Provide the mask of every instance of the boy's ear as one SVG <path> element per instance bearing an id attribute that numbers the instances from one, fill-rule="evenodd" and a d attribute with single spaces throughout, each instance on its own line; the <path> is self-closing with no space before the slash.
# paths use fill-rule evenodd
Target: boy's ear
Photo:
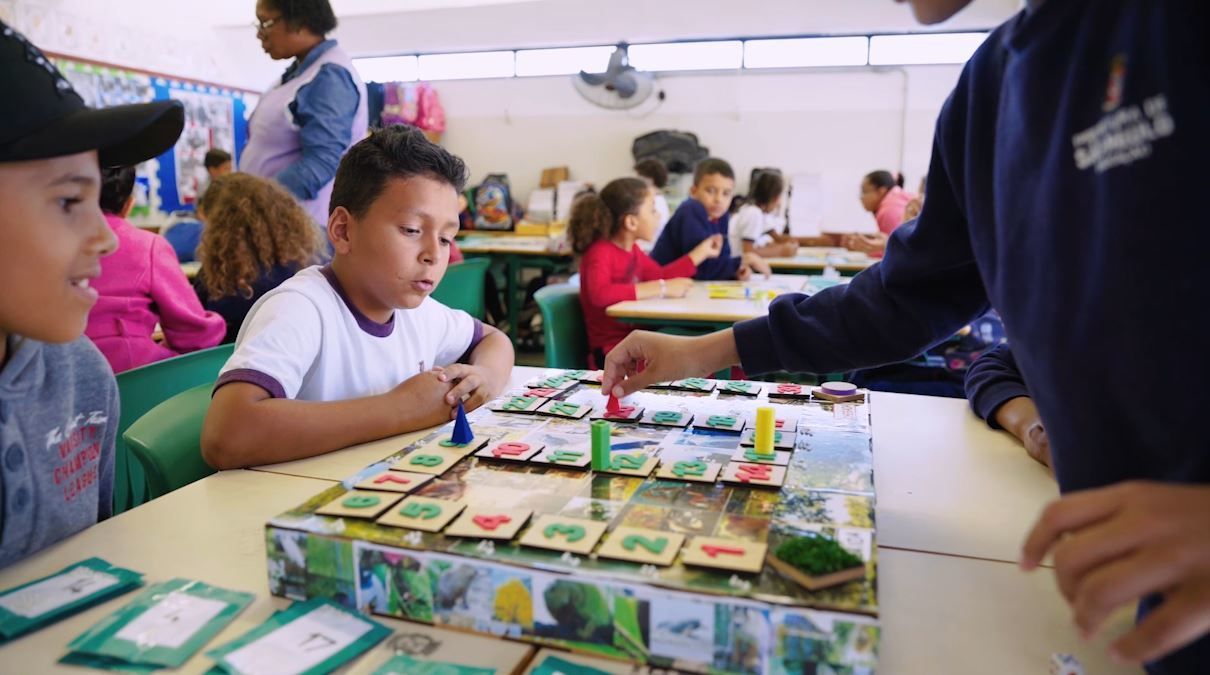
<path id="1" fill-rule="evenodd" d="M 692 197 L 696 197 L 698 187 L 696 182 L 690 187 L 689 191 L 689 195 Z"/>
<path id="2" fill-rule="evenodd" d="M 347 254 L 351 249 L 349 232 L 354 220 L 350 212 L 344 206 L 338 206 L 330 215 L 327 226 L 327 235 L 336 253 Z"/>

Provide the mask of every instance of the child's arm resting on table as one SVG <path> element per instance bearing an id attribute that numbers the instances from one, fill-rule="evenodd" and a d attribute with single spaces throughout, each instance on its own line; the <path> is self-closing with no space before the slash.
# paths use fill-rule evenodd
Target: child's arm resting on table
<path id="1" fill-rule="evenodd" d="M 435 370 L 442 384 L 455 383 L 445 396 L 445 402 L 451 419 L 455 416 L 457 401 L 462 398 L 466 410 L 473 410 L 499 395 L 507 385 L 514 362 L 514 350 L 510 339 L 505 334 L 493 327 L 482 324 L 483 337 L 472 349 L 465 363 L 459 363 Z"/>

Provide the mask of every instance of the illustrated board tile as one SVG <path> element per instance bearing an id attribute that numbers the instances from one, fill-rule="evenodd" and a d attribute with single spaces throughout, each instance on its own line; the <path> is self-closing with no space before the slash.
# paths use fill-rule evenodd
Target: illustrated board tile
<path id="1" fill-rule="evenodd" d="M 534 414 L 548 399 L 536 396 L 530 396 L 518 395 L 499 399 L 490 405 L 489 409 L 495 412 L 524 413 Z"/>
<path id="2" fill-rule="evenodd" d="M 640 452 L 634 453 L 612 453 L 610 457 L 611 461 L 609 468 L 602 471 L 606 473 L 630 476 L 645 477 L 649 476 L 658 464 L 658 460 L 655 456 Z"/>
<path id="3" fill-rule="evenodd" d="M 465 502 L 427 498 L 420 496 L 409 496 L 389 509 L 376 522 L 382 525 L 432 532 L 439 532 L 465 508 Z"/>
<path id="4" fill-rule="evenodd" d="M 687 565 L 706 567 L 748 573 L 758 573 L 762 570 L 768 546 L 763 543 L 711 537 L 693 537 L 682 550 L 682 562 Z"/>
<path id="5" fill-rule="evenodd" d="M 564 551 L 579 555 L 586 555 L 590 553 L 606 530 L 607 524 L 603 522 L 581 519 L 549 514 L 543 514 L 536 519 L 519 541 L 522 545 L 558 551 Z"/>
<path id="6" fill-rule="evenodd" d="M 588 404 L 581 404 L 564 401 L 549 400 L 536 410 L 539 414 L 568 419 L 581 419 L 589 414 L 594 408 Z"/>
<path id="7" fill-rule="evenodd" d="M 740 433 L 746 425 L 746 420 L 743 416 L 738 414 L 724 413 L 725 414 L 701 415 L 697 415 L 693 422 L 693 426 L 698 429 L 702 429 Z"/>
<path id="8" fill-rule="evenodd" d="M 478 457 L 493 460 L 519 462 L 525 462 L 543 450 L 544 446 L 536 443 L 532 444 L 521 441 L 507 441 L 487 446 L 474 455 Z"/>
<path id="9" fill-rule="evenodd" d="M 693 415 L 683 411 L 671 409 L 660 409 L 648 408 L 640 421 L 641 424 L 647 425 L 662 426 L 678 428 L 685 428 L 693 421 Z"/>
<path id="10" fill-rule="evenodd" d="M 402 494 L 377 491 L 351 490 L 324 505 L 315 511 L 318 515 L 374 519 L 396 502 L 403 498 Z"/>
<path id="11" fill-rule="evenodd" d="M 551 465 L 569 468 L 589 468 L 591 464 L 591 453 L 587 451 L 553 448 L 547 447 L 529 459 L 530 464 Z"/>
<path id="12" fill-rule="evenodd" d="M 722 467 L 716 462 L 712 462 L 700 459 L 681 459 L 671 461 L 662 459 L 655 476 L 658 478 L 668 480 L 707 483 L 715 483 Z"/>
<path id="13" fill-rule="evenodd" d="M 668 566 L 672 564 L 685 539 L 683 534 L 636 527 L 620 526 L 610 533 L 598 552 L 598 557 L 662 566 Z"/>
<path id="14" fill-rule="evenodd" d="M 532 509 L 496 509 L 489 507 L 475 507 L 464 510 L 457 520 L 447 527 L 444 534 L 448 536 L 454 536 L 486 539 L 511 540 L 530 518 Z"/>
<path id="15" fill-rule="evenodd" d="M 465 456 L 462 452 L 443 448 L 418 449 L 399 459 L 391 468 L 395 470 L 431 474 L 438 476 L 446 472 L 455 464 L 462 460 Z"/>
<path id="16" fill-rule="evenodd" d="M 768 464 L 757 464 L 732 461 L 723 469 L 721 480 L 725 482 L 748 487 L 771 487 L 780 488 L 784 483 L 786 471 L 786 467 Z"/>
<path id="17" fill-rule="evenodd" d="M 795 446 L 798 432 L 791 430 L 792 431 L 775 430 L 774 435 L 774 447 L 778 449 L 793 450 Z M 755 429 L 750 427 L 741 432 L 740 445 L 750 447 L 755 445 Z"/>
<path id="18" fill-rule="evenodd" d="M 362 480 L 353 486 L 358 489 L 404 493 L 412 492 L 435 477 L 431 474 L 402 471 L 386 470 Z"/>
<path id="19" fill-rule="evenodd" d="M 756 453 L 755 448 L 751 447 L 740 447 L 732 454 L 731 458 L 732 462 L 748 462 L 756 464 L 770 464 L 780 466 L 788 466 L 791 456 L 791 452 L 783 450 L 776 450 L 769 456 L 762 456 Z"/>

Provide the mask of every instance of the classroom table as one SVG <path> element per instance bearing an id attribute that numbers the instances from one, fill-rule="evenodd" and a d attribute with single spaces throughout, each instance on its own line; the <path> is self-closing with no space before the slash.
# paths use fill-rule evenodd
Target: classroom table
<path id="1" fill-rule="evenodd" d="M 565 247 L 560 247 L 558 242 L 566 242 L 561 238 L 496 233 L 492 235 L 470 235 L 458 241 L 459 249 L 467 256 L 484 256 L 503 263 L 505 267 L 505 300 L 507 305 L 509 336 L 516 342 L 519 335 L 518 325 L 520 308 L 524 301 L 524 288 L 521 284 L 521 273 L 526 267 L 552 271 L 568 267 L 573 259 L 571 251 Z M 519 289 L 522 295 L 518 298 Z"/>
<path id="2" fill-rule="evenodd" d="M 935 515 L 928 509 L 956 498 L 952 477 L 930 481 L 928 468 L 955 455 L 953 448 L 937 450 L 944 445 L 966 446 L 970 471 L 1012 467 L 1015 477 L 1041 495 L 1051 485 L 1043 472 L 1031 471 L 1031 459 L 1007 446 L 995 431 L 968 424 L 955 409 L 940 410 L 930 431 L 919 432 L 919 439 L 938 433 L 927 446 L 905 441 L 895 435 L 933 412 L 937 398 L 874 394 L 875 454 L 902 454 L 924 467 L 899 486 L 893 474 L 910 460 L 877 466 L 880 624 L 880 672 L 910 675 L 941 672 L 1046 673 L 1051 652 L 1069 652 L 1081 659 L 1087 673 L 1109 674 L 1139 672 L 1111 664 L 1103 648 L 1110 636 L 1118 634 L 1131 623 L 1128 609 L 1116 614 L 1105 636 L 1092 643 L 1082 643 L 1049 573 L 1022 574 L 1011 563 L 894 547 L 896 519 L 887 520 L 888 505 L 903 518 L 947 518 L 946 509 Z M 259 624 L 289 601 L 268 596 L 263 524 L 270 518 L 330 486 L 332 481 L 300 476 L 309 461 L 320 472 L 341 479 L 406 444 L 404 436 L 316 458 L 255 471 L 234 470 L 219 473 L 113 518 L 0 572 L 0 588 L 8 588 L 51 573 L 91 555 L 146 573 L 148 583 L 180 576 L 257 594 L 256 601 L 206 647 L 219 646 Z M 441 646 L 426 658 L 497 668 L 502 675 L 520 667 L 533 652 L 529 645 L 440 629 L 384 617 L 374 617 L 396 632 L 347 671 L 368 674 L 408 639 L 400 634 L 429 636 Z M 130 600 L 130 594 L 106 602 L 53 626 L 0 647 L 0 672 L 67 672 L 71 668 L 54 663 L 71 639 Z M 1000 482 L 990 479 L 980 484 L 980 499 L 948 506 L 982 511 L 978 504 L 1006 500 L 1005 491 L 1021 488 L 1015 480 Z M 893 498 L 904 486 L 938 493 L 926 500 Z M 516 384 L 541 373 L 540 369 L 518 368 L 511 380 Z M 181 672 L 202 672 L 211 662 L 198 655 Z M 953 535 L 951 544 L 960 548 L 972 531 L 964 528 Z M 991 536 L 1016 538 L 990 522 Z M 293 475 L 275 474 L 287 465 Z M 880 415 L 892 423 L 879 425 Z"/>
<path id="3" fill-rule="evenodd" d="M 824 288 L 845 281 L 820 277 L 805 277 L 801 275 L 774 274 L 769 277 L 758 275 L 746 282 L 724 281 L 696 281 L 685 298 L 657 298 L 621 302 L 606 308 L 607 315 L 629 324 L 665 327 L 673 326 L 709 330 L 717 330 L 729 327 L 737 322 L 767 315 L 771 294 L 778 295 L 795 292 L 814 293 Z M 727 299 L 710 297 L 712 289 L 745 288 L 752 294 L 750 298 Z"/>
<path id="4" fill-rule="evenodd" d="M 838 247 L 800 247 L 796 255 L 792 257 L 770 257 L 765 259 L 774 272 L 793 274 L 818 274 L 830 267 L 843 275 L 852 276 L 877 262 L 878 258 L 873 258 L 863 252 L 851 251 Z"/>

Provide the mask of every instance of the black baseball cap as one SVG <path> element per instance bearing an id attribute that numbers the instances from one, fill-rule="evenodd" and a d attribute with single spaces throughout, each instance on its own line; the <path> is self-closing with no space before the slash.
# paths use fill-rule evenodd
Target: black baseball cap
<path id="1" fill-rule="evenodd" d="M 97 150 L 102 167 L 133 165 L 159 155 L 169 149 L 178 139 L 184 124 L 183 105 L 178 101 L 160 101 L 98 109 L 88 107 L 50 60 L 19 32 L 0 20 L 0 82 L 4 83 L 5 95 L 0 98 L 0 163 L 50 158 Z"/>

